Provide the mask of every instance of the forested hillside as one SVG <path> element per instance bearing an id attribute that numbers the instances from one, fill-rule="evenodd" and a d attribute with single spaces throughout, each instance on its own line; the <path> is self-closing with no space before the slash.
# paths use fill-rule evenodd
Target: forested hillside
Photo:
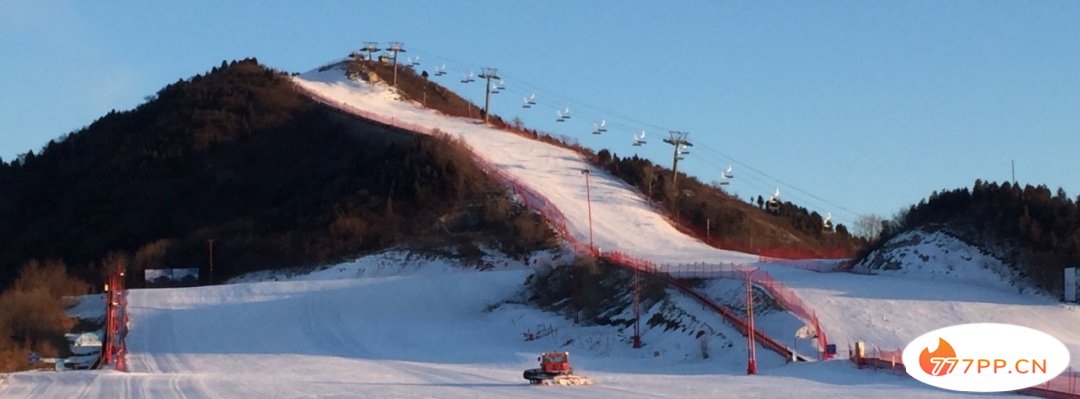
<path id="1" fill-rule="evenodd" d="M 58 258 L 86 279 L 95 280 L 107 253 L 140 256 L 118 257 L 136 271 L 145 267 L 204 267 L 208 264 L 209 240 L 213 240 L 216 279 L 256 269 L 330 262 L 362 252 L 404 243 L 434 242 L 462 246 L 466 255 L 485 243 L 515 253 L 553 244 L 553 236 L 540 219 L 511 204 L 504 189 L 476 167 L 458 144 L 447 138 L 422 136 L 342 115 L 311 101 L 296 91 L 286 75 L 260 66 L 255 60 L 225 63 L 208 73 L 170 84 L 135 110 L 109 113 L 90 125 L 0 168 L 0 241 L 0 287 L 8 285 L 22 264 L 32 259 Z"/>
<path id="2" fill-rule="evenodd" d="M 598 156 L 598 162 L 610 172 L 634 186 L 665 211 L 685 230 L 717 247 L 784 258 L 837 258 L 850 256 L 865 243 L 852 235 L 842 223 L 826 228 L 823 216 L 790 202 L 782 202 L 776 211 L 767 210 L 761 197 L 757 207 L 732 196 L 721 189 L 701 182 L 697 179 L 680 173 L 676 186 L 672 181 L 672 171 L 635 155 L 621 158 L 603 149 Z"/>
<path id="3" fill-rule="evenodd" d="M 1062 268 L 1080 265 L 1080 198 L 1072 199 L 1060 188 L 1055 192 L 1043 185 L 1021 187 L 1008 182 L 1001 184 L 976 180 L 972 188 L 962 188 L 932 193 L 930 197 L 912 206 L 893 220 L 884 223 L 881 238 L 868 251 L 876 249 L 889 239 L 911 229 L 928 227 L 946 230 L 967 241 L 986 248 L 1027 275 L 1042 288 L 1052 291 L 1061 290 Z"/>
<path id="4" fill-rule="evenodd" d="M 798 258 L 849 257 L 866 243 L 850 234 L 843 224 L 824 229 L 824 216 L 790 202 L 783 202 L 776 212 L 765 211 L 763 203 L 756 207 L 731 196 L 719 188 L 700 182 L 697 178 L 680 173 L 678 193 L 673 187 L 672 170 L 635 155 L 620 158 L 606 150 L 595 151 L 578 145 L 572 137 L 558 136 L 529 129 L 518 120 L 508 123 L 497 115 L 491 115 L 491 124 L 511 132 L 577 151 L 611 173 L 635 187 L 667 214 L 682 230 L 717 247 L 779 257 Z M 427 78 L 425 71 L 418 71 L 410 66 L 398 67 L 397 87 L 408 98 L 447 115 L 478 118 L 482 117 L 482 109 Z M 389 81 L 393 78 L 393 67 L 387 64 L 356 59 L 346 62 L 351 75 L 361 79 Z"/>

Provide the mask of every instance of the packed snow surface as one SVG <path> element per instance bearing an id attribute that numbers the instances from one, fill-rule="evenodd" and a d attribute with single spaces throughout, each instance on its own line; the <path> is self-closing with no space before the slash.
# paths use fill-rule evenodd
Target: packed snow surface
<path id="1" fill-rule="evenodd" d="M 661 328 L 646 330 L 643 350 L 630 349 L 623 328 L 574 326 L 573 321 L 520 304 L 520 289 L 532 270 L 507 266 L 485 271 L 428 265 L 396 272 L 349 264 L 308 275 L 266 275 L 279 281 L 249 281 L 220 286 L 182 289 L 131 290 L 129 296 L 132 326 L 128 344 L 130 373 L 87 371 L 61 373 L 29 372 L 0 377 L 0 398 L 52 397 L 405 398 L 590 398 L 789 397 L 914 398 L 964 396 L 935 389 L 903 376 L 859 370 L 846 361 L 788 364 L 759 347 L 760 376 L 744 376 L 745 346 L 736 332 L 699 307 L 694 316 L 715 329 L 709 358 L 703 360 L 698 342 L 682 332 L 663 332 Z M 967 282 L 966 274 L 983 273 L 976 268 L 955 268 L 956 278 L 926 278 L 944 266 L 935 261 L 901 272 L 864 275 L 813 272 L 759 261 L 754 255 L 715 249 L 678 232 L 632 188 L 590 165 L 575 152 L 489 128 L 468 119 L 447 117 L 401 100 L 388 86 L 345 79 L 343 70 L 331 68 L 294 77 L 296 83 L 344 110 L 368 112 L 460 137 L 485 159 L 548 198 L 564 215 L 575 239 L 588 242 L 589 227 L 582 169 L 591 169 L 592 218 L 595 241 L 602 251 L 617 250 L 664 265 L 693 263 L 744 264 L 765 268 L 815 310 L 830 338 L 844 353 L 848 344 L 863 339 L 872 347 L 895 348 L 934 328 L 969 322 L 1004 322 L 1036 328 L 1060 338 L 1074 354 L 1080 346 L 1078 311 L 1048 298 L 1000 286 Z M 520 373 L 534 366 L 538 352 L 569 349 L 576 370 L 597 380 L 595 387 L 528 387 Z M 779 314 L 763 318 L 764 327 L 781 342 L 792 337 L 799 324 Z M 730 284 L 712 283 L 703 289 L 714 297 L 738 295 Z M 524 342 L 522 332 L 543 329 L 545 336 Z M 696 306 L 684 297 L 676 305 L 685 310 Z"/>
<path id="2" fill-rule="evenodd" d="M 712 348 L 710 359 L 701 358 L 696 340 L 677 333 L 649 332 L 644 349 L 634 351 L 614 327 L 580 327 L 561 317 L 507 301 L 518 296 L 531 270 L 521 267 L 479 271 L 428 262 L 423 272 L 408 269 L 372 271 L 374 263 L 355 262 L 277 281 L 241 283 L 199 288 L 130 290 L 129 295 L 132 328 L 128 343 L 128 373 L 106 371 L 40 372 L 14 373 L 0 388 L 0 398 L 70 398 L 93 397 L 126 398 L 435 398 L 580 398 L 803 397 L 912 398 L 961 396 L 930 388 L 906 377 L 855 369 L 849 361 L 789 364 L 759 347 L 760 376 L 744 376 L 745 347 Z M 528 385 L 520 373 L 535 366 L 538 353 L 551 350 L 569 350 L 576 371 L 595 380 L 598 385 L 583 387 L 538 387 Z M 522 331 L 547 325 L 549 335 L 525 342 Z M 704 311 L 696 315 L 738 339 L 738 334 Z"/>
<path id="3" fill-rule="evenodd" d="M 1080 323 L 1080 315 L 1074 307 L 1059 304 L 1052 298 L 1020 292 L 980 266 L 992 261 L 979 257 L 964 261 L 964 256 L 947 256 L 951 252 L 965 254 L 980 252 L 961 242 L 946 241 L 944 237 L 932 237 L 909 249 L 920 255 L 934 254 L 929 262 L 918 256 L 896 257 L 902 265 L 900 271 L 871 276 L 842 273 L 820 273 L 760 262 L 757 256 L 713 248 L 676 230 L 632 188 L 604 171 L 591 170 L 593 238 L 601 250 L 616 250 L 672 268 L 685 263 L 747 264 L 765 269 L 796 292 L 816 312 L 829 338 L 842 351 L 860 339 L 875 347 L 894 349 L 931 330 L 954 324 L 985 322 L 1011 323 L 1040 329 L 1062 340 L 1075 355 L 1080 349 L 1080 336 L 1069 327 Z M 403 100 L 389 86 L 347 79 L 341 69 L 329 68 L 295 77 L 297 84 L 347 111 L 360 110 L 457 136 L 473 147 L 480 156 L 549 198 L 566 217 L 569 228 L 579 241 L 588 242 L 588 209 L 580 169 L 592 168 L 582 156 L 572 151 L 491 128 L 470 119 L 452 118 Z M 1080 356 L 1072 356 L 1075 365 L 1080 366 Z"/>

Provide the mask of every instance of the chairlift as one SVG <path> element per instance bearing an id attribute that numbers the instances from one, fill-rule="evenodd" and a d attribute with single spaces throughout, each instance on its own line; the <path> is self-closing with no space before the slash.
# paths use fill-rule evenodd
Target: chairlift
<path id="1" fill-rule="evenodd" d="M 535 100 L 536 97 L 535 92 L 528 97 L 528 98 L 526 102 L 531 106 L 532 105 L 536 105 L 536 101 Z"/>
<path id="2" fill-rule="evenodd" d="M 420 64 L 420 56 L 416 56 L 416 57 L 411 59 L 409 63 L 413 66 L 419 66 Z"/>
<path id="3" fill-rule="evenodd" d="M 732 168 L 730 165 L 726 170 L 721 173 L 721 177 L 718 184 L 723 186 L 725 185 L 729 185 L 732 179 L 733 179 Z"/>
<path id="4" fill-rule="evenodd" d="M 561 110 L 556 110 L 556 114 L 557 118 L 556 117 L 556 122 L 565 122 L 567 117 L 568 116 L 565 116 Z"/>
<path id="5" fill-rule="evenodd" d="M 571 118 L 570 112 L 570 108 L 568 106 L 561 114 L 564 120 L 567 120 Z"/>
<path id="6" fill-rule="evenodd" d="M 500 93 L 500 89 L 497 85 L 496 83 L 491 83 L 489 86 L 490 93 L 493 94 L 498 94 Z"/>
<path id="7" fill-rule="evenodd" d="M 530 108 L 532 107 L 532 103 L 530 102 L 528 97 L 524 97 L 523 100 L 522 108 Z"/>
<path id="8" fill-rule="evenodd" d="M 440 67 L 436 68 L 435 75 L 436 76 L 442 76 L 446 75 L 446 65 L 442 64 Z"/>
<path id="9" fill-rule="evenodd" d="M 644 144 L 646 144 L 646 134 L 644 130 L 642 130 L 634 136 L 633 146 L 640 146 Z"/>
<path id="10" fill-rule="evenodd" d="M 822 225 L 823 229 L 823 232 L 828 233 L 832 233 L 834 232 L 833 227 L 834 227 L 832 222 L 831 221 L 831 212 L 829 212 L 824 220 Z"/>
<path id="11" fill-rule="evenodd" d="M 766 204 L 767 209 L 771 212 L 775 214 L 779 213 L 780 207 L 780 202 L 779 200 L 780 192 L 778 187 L 775 192 L 769 199 Z"/>
<path id="12" fill-rule="evenodd" d="M 499 91 L 505 90 L 506 85 L 505 84 L 504 80 L 500 78 L 497 84 L 497 87 Z"/>
<path id="13" fill-rule="evenodd" d="M 597 135 L 602 134 L 602 133 L 607 131 L 606 127 L 606 120 L 602 120 L 598 123 L 594 124 L 594 129 L 593 134 Z"/>
<path id="14" fill-rule="evenodd" d="M 465 74 L 461 80 L 461 83 L 467 83 L 474 82 L 475 80 L 473 71 L 470 70 L 466 75 Z"/>
<path id="15" fill-rule="evenodd" d="M 689 155 L 690 153 L 687 146 L 682 144 L 679 144 L 678 146 L 679 154 L 682 155 Z"/>

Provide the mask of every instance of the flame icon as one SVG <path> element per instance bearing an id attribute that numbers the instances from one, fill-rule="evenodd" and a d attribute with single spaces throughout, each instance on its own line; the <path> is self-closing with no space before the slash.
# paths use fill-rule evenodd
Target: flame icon
<path id="1" fill-rule="evenodd" d="M 956 358 L 956 353 L 952 346 L 946 341 L 939 337 L 939 343 L 937 349 L 932 353 L 927 346 L 919 355 L 919 362 L 923 371 L 932 376 L 940 376 L 946 374 L 951 371 L 951 367 L 942 362 L 932 362 L 931 358 Z"/>

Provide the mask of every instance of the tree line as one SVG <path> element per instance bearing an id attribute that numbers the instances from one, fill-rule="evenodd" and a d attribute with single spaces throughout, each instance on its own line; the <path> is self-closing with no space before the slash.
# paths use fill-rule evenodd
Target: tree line
<path id="1" fill-rule="evenodd" d="M 999 255 L 1043 289 L 1054 292 L 1060 291 L 1063 279 L 1062 268 L 1080 265 L 1080 197 L 1070 198 L 1062 187 L 1054 191 L 1044 185 L 1026 185 L 1022 187 L 1010 182 L 987 182 L 980 179 L 975 181 L 973 187 L 934 192 L 927 198 L 896 215 L 893 220 L 883 221 L 880 239 L 867 248 L 867 253 L 884 245 L 889 239 L 909 230 L 919 228 L 943 228 L 967 241 L 977 243 L 992 249 L 1009 248 Z"/>
<path id="2" fill-rule="evenodd" d="M 775 212 L 767 211 L 763 198 L 759 198 L 757 207 L 730 195 L 718 187 L 703 183 L 694 177 L 679 173 L 676 185 L 672 180 L 673 171 L 636 155 L 621 158 L 605 149 L 598 152 L 597 161 L 601 167 L 640 190 L 644 196 L 667 213 L 686 231 L 718 247 L 780 257 L 803 258 L 848 256 L 863 244 L 862 240 L 852 236 L 844 224 L 836 224 L 834 228 L 826 228 L 822 215 L 790 202 L 783 202 Z"/>

